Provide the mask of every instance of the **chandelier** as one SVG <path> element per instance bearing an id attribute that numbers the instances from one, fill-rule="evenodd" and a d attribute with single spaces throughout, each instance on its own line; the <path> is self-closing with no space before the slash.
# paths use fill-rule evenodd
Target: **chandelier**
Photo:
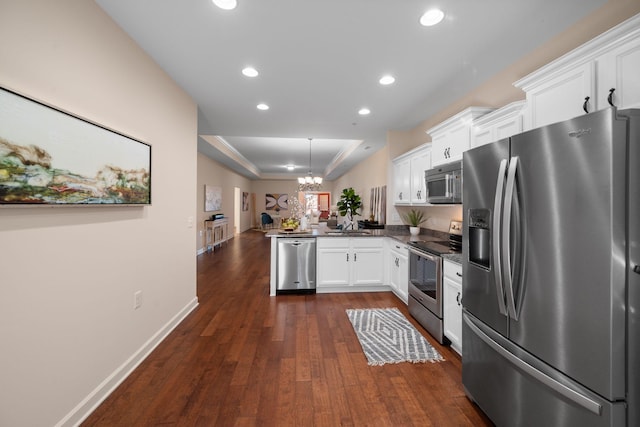
<path id="1" fill-rule="evenodd" d="M 313 191 L 318 191 L 322 189 L 322 177 L 314 177 L 311 171 L 311 144 L 312 138 L 308 138 L 309 142 L 309 170 L 308 174 L 304 177 L 298 177 L 298 191 L 304 191 L 302 192 Z"/>

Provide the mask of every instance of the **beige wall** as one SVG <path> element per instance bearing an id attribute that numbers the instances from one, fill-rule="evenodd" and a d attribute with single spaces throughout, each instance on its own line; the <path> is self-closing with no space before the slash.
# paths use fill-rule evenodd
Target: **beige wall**
<path id="1" fill-rule="evenodd" d="M 331 198 L 331 205 L 335 207 L 339 200 L 343 189 L 351 187 L 355 190 L 356 194 L 360 195 L 363 203 L 363 207 L 361 211 L 361 215 L 354 217 L 354 220 L 363 219 L 368 219 L 370 213 L 371 203 L 371 188 L 387 185 L 389 162 L 388 146 L 385 146 L 355 167 L 333 182 L 331 187 L 326 186 L 326 190 L 332 192 Z"/>
<path id="2" fill-rule="evenodd" d="M 187 226 L 196 216 L 197 106 L 150 58 L 125 35 L 93 1 L 77 0 L 0 0 L 0 86 L 28 95 L 148 143 L 152 145 L 152 207 L 0 208 L 0 426 L 34 426 L 73 425 L 104 397 L 196 302 L 195 229 Z M 135 291 L 143 291 L 142 308 L 133 309 Z"/>
<path id="3" fill-rule="evenodd" d="M 202 154 L 198 153 L 197 174 L 197 203 L 196 207 L 197 215 L 197 230 L 196 249 L 198 253 L 202 252 L 205 247 L 204 224 L 205 219 L 210 218 L 212 214 L 223 213 L 229 222 L 228 227 L 229 234 L 232 234 L 235 227 L 238 226 L 238 232 L 242 232 L 251 228 L 251 205 L 248 211 L 242 211 L 240 206 L 235 206 L 234 189 L 239 188 L 241 193 L 244 192 L 250 193 L 251 189 L 251 181 L 247 178 L 231 170 L 219 163 Z M 222 210 L 209 212 L 205 211 L 205 185 L 217 186 L 222 188 Z M 235 215 L 236 209 L 240 214 L 240 224 L 235 224 Z"/>

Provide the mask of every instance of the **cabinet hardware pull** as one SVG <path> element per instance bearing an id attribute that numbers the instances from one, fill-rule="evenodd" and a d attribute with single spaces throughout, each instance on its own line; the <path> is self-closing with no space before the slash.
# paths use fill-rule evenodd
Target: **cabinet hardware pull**
<path id="1" fill-rule="evenodd" d="M 607 100 L 610 106 L 615 107 L 614 103 L 613 102 L 613 96 L 615 89 L 616 88 L 611 88 L 609 91 L 609 96 L 608 94 Z"/>
<path id="2" fill-rule="evenodd" d="M 349 255 L 347 252 L 346 257 L 346 261 L 349 262 Z"/>
<path id="3" fill-rule="evenodd" d="M 457 294 L 456 301 L 458 305 L 461 305 L 460 301 L 460 297 L 461 295 L 459 291 Z"/>
<path id="4" fill-rule="evenodd" d="M 358 261 L 357 260 L 357 253 L 354 253 L 354 262 Z"/>
<path id="5" fill-rule="evenodd" d="M 456 272 L 456 274 L 458 277 L 462 277 L 462 274 L 458 272 Z"/>
<path id="6" fill-rule="evenodd" d="M 584 113 L 589 113 L 588 108 L 588 102 L 590 98 L 588 95 L 586 98 L 585 96 L 585 100 L 583 104 L 583 110 L 586 112 Z"/>
<path id="7" fill-rule="evenodd" d="M 633 272 L 639 274 L 640 274 L 640 265 L 635 265 L 633 269 Z"/>

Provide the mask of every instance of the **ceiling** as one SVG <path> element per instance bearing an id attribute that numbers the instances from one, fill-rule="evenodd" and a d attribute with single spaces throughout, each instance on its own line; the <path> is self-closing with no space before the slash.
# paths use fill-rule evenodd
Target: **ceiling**
<path id="1" fill-rule="evenodd" d="M 604 4 L 605 0 L 240 0 L 235 10 L 221 10 L 209 0 L 95 0 L 198 105 L 198 151 L 251 179 L 288 179 L 311 173 L 333 180 L 385 145 L 387 130 L 409 130 L 449 105 L 503 69 Z M 440 7 L 446 13 L 443 22 L 432 28 L 419 25 L 420 16 L 431 7 Z M 247 78 L 240 72 L 249 65 L 260 71 L 257 77 Z M 385 87 L 377 82 L 385 74 L 394 75 L 396 82 Z M 371 110 L 370 115 L 362 116 L 357 113 L 363 106 Z M 260 103 L 269 104 L 269 110 L 261 111 L 255 107 Z M 287 171 L 286 164 L 296 165 L 294 171 Z"/>

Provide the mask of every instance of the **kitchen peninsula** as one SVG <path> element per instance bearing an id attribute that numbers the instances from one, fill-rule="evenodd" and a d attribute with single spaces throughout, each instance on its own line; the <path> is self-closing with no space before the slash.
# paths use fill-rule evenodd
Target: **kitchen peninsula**
<path id="1" fill-rule="evenodd" d="M 388 229 L 354 230 L 343 231 L 331 229 L 322 224 L 304 231 L 271 230 L 265 235 L 271 239 L 270 278 L 270 295 L 275 297 L 277 288 L 278 250 L 278 241 L 282 238 L 314 239 L 316 244 L 317 293 L 393 291 L 398 297 L 406 303 L 408 297 L 406 280 L 391 280 L 391 269 L 394 265 L 399 268 L 399 257 L 391 254 L 392 250 L 398 252 L 406 258 L 407 244 L 412 241 L 436 241 L 449 238 L 446 233 L 433 230 L 422 230 L 423 234 L 411 236 L 405 226 L 398 226 Z M 459 263 L 459 254 L 444 255 Z M 404 269 L 408 268 L 404 263 Z"/>

